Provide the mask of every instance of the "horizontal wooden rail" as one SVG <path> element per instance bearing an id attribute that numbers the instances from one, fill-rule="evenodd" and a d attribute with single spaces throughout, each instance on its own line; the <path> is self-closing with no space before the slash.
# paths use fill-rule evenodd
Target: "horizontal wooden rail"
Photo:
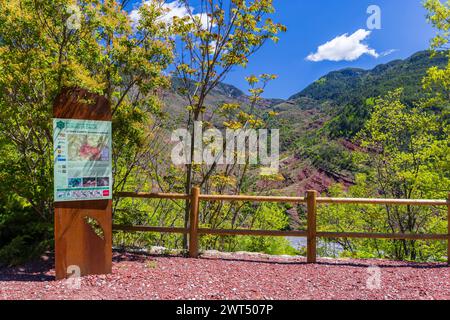
<path id="1" fill-rule="evenodd" d="M 321 198 L 317 198 L 317 203 L 324 204 L 356 204 L 379 205 L 399 205 L 422 206 L 446 206 L 450 204 L 450 201 L 444 200 L 426 200 L 404 199 L 376 199 L 354 198 Z"/>
<path id="2" fill-rule="evenodd" d="M 155 199 L 190 200 L 191 209 L 190 214 L 189 228 L 138 226 L 127 226 L 113 225 L 113 229 L 117 231 L 134 232 L 149 232 L 189 234 L 189 256 L 198 257 L 198 241 L 199 235 L 207 235 L 234 236 L 238 235 L 249 236 L 267 236 L 282 237 L 287 236 L 307 238 L 307 262 L 316 263 L 316 238 L 322 238 L 334 239 L 342 238 L 413 240 L 448 240 L 447 250 L 448 260 L 450 265 L 450 224 L 448 224 L 448 234 L 402 234 L 351 232 L 323 232 L 317 231 L 316 223 L 317 209 L 317 204 L 349 204 L 372 205 L 394 205 L 417 206 L 447 206 L 447 220 L 450 221 L 450 193 L 447 200 L 397 199 L 338 198 L 317 197 L 317 191 L 308 191 L 306 197 L 247 196 L 243 195 L 202 195 L 199 188 L 193 188 L 191 194 L 149 193 L 121 192 L 114 195 L 120 197 Z M 306 231 L 279 231 L 275 230 L 223 229 L 199 228 L 198 218 L 200 201 L 237 201 L 260 202 L 297 203 L 307 203 L 307 223 L 308 227 Z"/>
<path id="3" fill-rule="evenodd" d="M 304 197 L 287 197 L 265 196 L 244 196 L 238 195 L 240 196 L 234 195 L 200 195 L 198 199 L 205 201 L 232 201 L 265 202 L 271 202 L 294 203 L 305 203 L 306 201 Z"/>
<path id="4" fill-rule="evenodd" d="M 437 200 L 403 199 L 381 199 L 359 198 L 333 198 L 319 197 L 315 200 L 320 204 L 349 204 L 398 205 L 425 206 L 445 206 L 450 205 L 450 200 Z M 269 196 L 253 196 L 231 195 L 200 195 L 198 200 L 209 201 L 232 201 L 265 202 L 294 203 L 306 203 L 306 197 L 291 197 Z M 133 198 L 156 199 L 190 200 L 190 195 L 184 194 L 160 193 L 127 192 L 126 192 L 121 192 L 114 194 L 120 198 Z"/>

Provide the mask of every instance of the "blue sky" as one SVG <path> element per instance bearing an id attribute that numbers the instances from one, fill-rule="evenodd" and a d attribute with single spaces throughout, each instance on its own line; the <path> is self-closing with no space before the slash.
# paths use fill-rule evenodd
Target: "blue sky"
<path id="1" fill-rule="evenodd" d="M 265 97 L 270 98 L 287 98 L 304 88 L 309 84 L 329 72 L 347 67 L 372 68 L 378 64 L 408 57 L 417 51 L 427 49 L 435 32 L 427 22 L 421 0 L 274 0 L 275 11 L 274 20 L 285 24 L 289 30 L 281 35 L 278 44 L 267 43 L 263 48 L 252 57 L 247 68 L 237 68 L 230 73 L 225 82 L 232 84 L 243 90 L 247 89 L 244 77 L 252 74 L 271 73 L 276 74 L 280 77 L 266 88 Z M 378 5 L 381 10 L 382 30 L 374 30 L 360 42 L 378 54 L 378 58 L 369 54 L 365 54 L 353 61 L 323 61 L 313 62 L 306 59 L 310 54 L 317 52 L 318 47 L 346 33 L 350 36 L 360 29 L 367 29 L 366 22 L 370 15 L 365 12 L 370 5 Z M 391 50 L 397 50 L 386 56 L 382 56 Z"/>

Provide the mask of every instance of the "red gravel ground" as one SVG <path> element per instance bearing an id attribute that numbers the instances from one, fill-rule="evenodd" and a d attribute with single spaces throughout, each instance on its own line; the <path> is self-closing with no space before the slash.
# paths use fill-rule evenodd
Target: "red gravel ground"
<path id="1" fill-rule="evenodd" d="M 157 256 L 126 253 L 114 253 L 113 274 L 107 275 L 82 277 L 79 289 L 70 288 L 67 281 L 55 281 L 52 258 L 20 268 L 0 269 L 0 299 L 171 299 L 238 299 L 242 300 L 255 299 L 286 299 L 290 300 L 325 299 L 450 299 L 450 269 L 444 264 L 418 264 L 373 260 L 342 260 L 320 259 L 318 264 L 308 266 L 302 258 L 290 258 L 237 254 L 230 255 L 220 254 L 210 254 L 199 259 L 189 259 L 176 256 Z M 373 272 L 370 266 L 378 266 L 381 274 L 381 289 L 368 289 L 367 282 Z"/>

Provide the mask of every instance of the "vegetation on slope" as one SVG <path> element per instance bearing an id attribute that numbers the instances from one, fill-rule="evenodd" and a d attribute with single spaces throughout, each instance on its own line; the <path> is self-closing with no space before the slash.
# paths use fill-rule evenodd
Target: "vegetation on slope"
<path id="1" fill-rule="evenodd" d="M 426 74 L 431 65 L 440 68 L 446 65 L 448 61 L 447 57 L 445 53 L 439 53 L 434 56 L 432 51 L 421 51 L 404 60 L 397 60 L 384 64 L 379 65 L 371 70 L 349 68 L 329 73 L 297 94 L 293 95 L 289 100 L 295 100 L 302 97 L 307 97 L 322 102 L 328 100 L 332 101 L 339 105 L 346 104 L 357 104 L 363 102 L 368 98 L 382 96 L 393 90 L 397 89 L 400 83 L 404 89 L 405 103 L 416 101 L 423 97 L 421 90 L 421 80 Z"/>

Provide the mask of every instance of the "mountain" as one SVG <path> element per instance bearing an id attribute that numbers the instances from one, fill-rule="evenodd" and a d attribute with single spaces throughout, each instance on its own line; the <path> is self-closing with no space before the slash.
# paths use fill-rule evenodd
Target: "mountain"
<path id="1" fill-rule="evenodd" d="M 300 92 L 290 97 L 288 101 L 274 107 L 277 108 L 285 108 L 287 113 L 294 112 L 299 109 L 311 108 L 313 104 L 318 112 L 322 112 L 321 116 L 325 121 L 325 129 L 330 137 L 351 139 L 364 125 L 365 121 L 369 118 L 374 101 L 373 98 L 385 95 L 390 91 L 403 87 L 403 102 L 409 106 L 425 96 L 422 86 L 422 80 L 430 66 L 446 67 L 448 60 L 446 52 L 440 52 L 433 56 L 432 51 L 421 51 L 404 60 L 395 60 L 388 63 L 379 65 L 370 70 L 354 68 L 347 68 L 329 73 L 313 83 Z M 291 126 L 295 128 L 297 119 L 290 118 Z M 305 119 L 299 119 L 300 124 Z M 295 129 L 290 130 L 295 133 Z"/>
<path id="2" fill-rule="evenodd" d="M 249 105 L 249 96 L 235 86 L 224 83 L 219 83 L 209 94 L 206 98 L 205 104 L 208 108 L 208 111 L 203 119 L 207 121 L 213 121 L 217 127 L 222 127 L 222 119 L 217 117 L 212 119 L 212 109 L 215 109 L 225 103 L 238 103 L 245 107 Z M 172 78 L 172 86 L 170 90 L 165 90 L 160 94 L 165 106 L 164 111 L 171 116 L 170 117 L 175 125 L 185 117 L 187 116 L 186 109 L 189 103 L 185 97 L 179 92 L 182 87 L 181 79 L 177 78 Z M 258 105 L 258 110 L 270 110 L 275 105 L 282 103 L 285 100 L 279 99 L 262 99 Z"/>
<path id="3" fill-rule="evenodd" d="M 306 189 L 314 189 L 324 193 L 331 184 L 338 182 L 346 186 L 351 185 L 356 168 L 353 167 L 352 154 L 359 147 L 351 142 L 355 134 L 364 126 L 365 122 L 370 116 L 373 105 L 373 99 L 399 87 L 404 87 L 404 103 L 411 104 L 424 96 L 421 83 L 423 77 L 431 66 L 445 67 L 449 60 L 443 52 L 433 57 L 430 51 L 421 51 L 404 60 L 397 60 L 377 66 L 370 70 L 351 68 L 335 71 L 329 73 L 285 101 L 280 99 L 263 99 L 257 109 L 264 111 L 275 110 L 278 114 L 277 121 L 270 126 L 280 129 L 281 155 L 281 171 L 284 181 L 274 182 L 268 188 L 276 191 L 284 195 L 303 195 Z M 240 103 L 245 106 L 249 104 L 249 98 L 243 91 L 231 85 L 222 83 L 211 92 L 206 101 L 207 106 L 217 107 L 224 103 Z M 163 99 L 166 103 L 166 111 L 172 115 L 182 117 L 187 103 L 178 92 L 180 79 L 175 79 L 172 84 L 173 89 L 163 93 Z M 221 118 L 214 118 L 214 124 L 221 129 Z M 210 114 L 206 114 L 205 120 L 209 120 Z M 267 189 L 267 185 L 261 187 Z"/>
<path id="4" fill-rule="evenodd" d="M 281 141 L 284 158 L 281 164 L 284 181 L 275 183 L 269 187 L 280 191 L 280 193 L 302 195 L 307 189 L 314 189 L 323 192 L 332 184 L 338 182 L 346 186 L 351 185 L 357 168 L 355 168 L 352 159 L 352 152 L 360 149 L 352 141 L 356 133 L 360 131 L 369 117 L 374 103 L 374 99 L 400 87 L 404 88 L 403 101 L 410 106 L 424 96 L 421 82 L 427 71 L 432 66 L 445 67 L 449 59 L 444 52 L 434 56 L 428 51 L 421 51 L 404 60 L 397 60 L 377 66 L 370 70 L 351 68 L 330 72 L 287 100 L 272 107 L 279 113 L 278 124 L 281 134 Z"/>
<path id="5" fill-rule="evenodd" d="M 421 51 L 404 60 L 395 60 L 386 64 L 382 64 L 377 66 L 371 70 L 367 70 L 354 68 L 347 68 L 342 70 L 331 72 L 310 85 L 300 92 L 292 96 L 287 100 L 296 100 L 303 97 L 314 99 L 321 102 L 330 100 L 337 104 L 359 103 L 369 97 L 376 97 L 384 94 L 401 86 L 404 87 L 404 92 L 408 102 L 414 101 L 420 98 L 420 92 L 421 80 L 426 73 L 427 69 L 433 66 L 443 67 L 449 62 L 444 52 L 440 53 L 433 57 L 431 51 Z"/>
<path id="6" fill-rule="evenodd" d="M 293 122 L 305 120 L 304 112 L 309 110 L 324 112 L 330 116 L 334 116 L 341 111 L 342 107 L 348 105 L 358 105 L 363 106 L 368 98 L 381 96 L 401 86 L 404 90 L 405 102 L 410 103 L 417 100 L 422 96 L 421 87 L 421 80 L 425 75 L 427 70 L 432 66 L 444 67 L 448 61 L 444 52 L 433 57 L 431 51 L 421 51 L 404 60 L 395 60 L 388 63 L 379 65 L 370 70 L 354 68 L 348 68 L 331 72 L 308 86 L 302 91 L 291 96 L 288 100 L 276 99 L 263 99 L 258 107 L 262 109 L 272 109 Z M 248 95 L 231 84 L 221 83 L 213 89 L 207 98 L 206 105 L 216 107 L 223 103 L 239 103 L 246 105 L 249 101 Z M 172 83 L 172 89 L 163 93 L 163 99 L 166 103 L 167 110 L 173 112 L 180 112 L 188 104 L 178 91 L 181 86 L 181 79 L 173 78 Z"/>

